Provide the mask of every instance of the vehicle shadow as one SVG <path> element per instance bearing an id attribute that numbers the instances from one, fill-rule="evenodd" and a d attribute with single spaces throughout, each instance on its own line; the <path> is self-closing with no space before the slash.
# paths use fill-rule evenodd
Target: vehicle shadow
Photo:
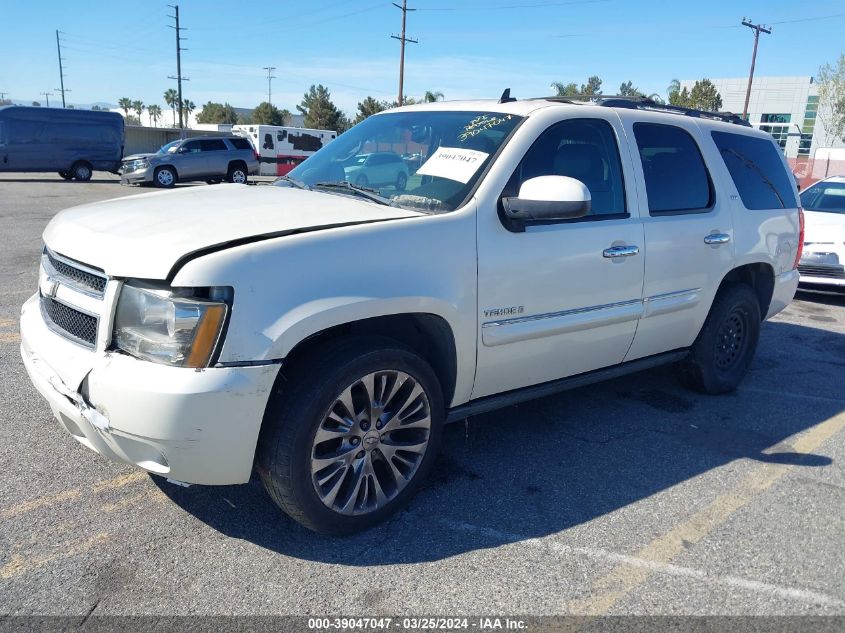
<path id="1" fill-rule="evenodd" d="M 425 488 L 414 498 L 408 508 L 383 525 L 349 538 L 329 538 L 310 533 L 283 514 L 269 499 L 257 478 L 243 486 L 181 488 L 156 479 L 161 490 L 183 509 L 221 533 L 288 556 L 327 563 L 358 566 L 434 561 L 471 551 L 566 531 L 636 503 L 637 520 L 659 526 L 684 520 L 700 489 L 707 493 L 713 480 L 690 481 L 738 460 L 753 467 L 755 462 L 785 464 L 801 470 L 829 466 L 833 460 L 821 454 L 797 454 L 786 440 L 840 413 L 845 407 L 838 388 L 845 376 L 845 335 L 783 322 L 764 325 L 758 356 L 740 390 L 725 396 L 700 396 L 677 386 L 670 368 L 661 368 L 479 416 L 447 427 L 441 455 Z M 665 504 L 651 497 L 668 494 L 675 502 Z M 718 477 L 730 477 L 738 470 L 731 467 Z"/>

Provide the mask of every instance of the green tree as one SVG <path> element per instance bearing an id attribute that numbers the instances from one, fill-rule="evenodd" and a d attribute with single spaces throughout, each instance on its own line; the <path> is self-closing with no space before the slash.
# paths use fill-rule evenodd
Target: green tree
<path id="1" fill-rule="evenodd" d="M 421 102 L 416 99 L 412 97 L 405 95 L 403 98 L 402 106 L 414 105 Z M 399 107 L 398 100 L 394 100 L 388 104 L 388 108 L 395 108 Z"/>
<path id="2" fill-rule="evenodd" d="M 423 102 L 427 103 L 436 102 L 444 99 L 444 93 L 439 91 L 426 91 L 423 98 Z"/>
<path id="3" fill-rule="evenodd" d="M 389 104 L 385 101 L 379 101 L 371 96 L 367 96 L 363 101 L 358 103 L 357 108 L 357 114 L 353 122 L 355 124 L 359 123 L 372 115 L 385 110 L 389 108 Z"/>
<path id="4" fill-rule="evenodd" d="M 620 86 L 618 93 L 620 96 L 637 97 L 646 96 L 634 86 L 631 80 L 627 81 L 628 82 L 623 82 Z"/>
<path id="5" fill-rule="evenodd" d="M 552 83 L 551 87 L 555 92 L 555 96 L 562 97 L 591 96 L 597 96 L 602 94 L 601 86 L 603 81 L 597 76 L 590 76 L 585 84 L 581 84 L 580 88 L 575 82 L 566 84 L 558 81 Z"/>
<path id="6" fill-rule="evenodd" d="M 121 97 L 118 102 L 118 106 L 124 111 L 124 116 L 127 117 L 129 116 L 129 111 L 132 107 L 132 99 L 125 97 Z"/>
<path id="7" fill-rule="evenodd" d="M 556 81 L 551 84 L 551 88 L 555 91 L 555 96 L 561 97 L 570 96 L 576 96 L 579 92 L 578 84 L 574 83 L 565 84 L 562 82 Z"/>
<path id="8" fill-rule="evenodd" d="M 172 88 L 165 91 L 163 96 L 166 104 L 172 109 L 173 115 L 173 127 L 177 126 L 176 125 L 176 107 L 178 100 L 178 92 Z"/>
<path id="9" fill-rule="evenodd" d="M 672 96 L 673 94 L 680 93 L 681 89 L 681 84 L 679 79 L 672 79 L 669 84 L 667 88 L 667 96 L 671 104 Z"/>
<path id="10" fill-rule="evenodd" d="M 261 103 L 252 111 L 251 122 L 255 124 L 276 125 L 284 125 L 284 119 L 280 110 L 268 102 L 265 101 Z"/>
<path id="11" fill-rule="evenodd" d="M 345 130 L 348 125 L 348 120 L 331 100 L 331 95 L 328 89 L 321 84 L 311 86 L 309 91 L 305 93 L 301 104 L 297 106 L 297 110 L 304 115 L 304 126 L 308 128 L 334 130 L 340 133 Z"/>
<path id="12" fill-rule="evenodd" d="M 132 100 L 132 109 L 136 114 L 140 123 L 142 112 L 144 111 L 145 107 L 144 103 L 140 100 Z"/>
<path id="13" fill-rule="evenodd" d="M 838 138 L 845 141 L 845 53 L 842 53 L 836 65 L 826 64 L 819 68 L 817 79 L 819 103 L 817 116 L 824 130 L 824 144 L 830 148 Z"/>
<path id="14" fill-rule="evenodd" d="M 147 110 L 151 120 L 156 128 L 162 115 L 162 108 L 158 105 L 155 104 L 148 106 Z"/>
<path id="15" fill-rule="evenodd" d="M 39 107 L 41 106 L 40 102 L 36 101 L 32 101 L 31 105 L 35 107 Z"/>
<path id="16" fill-rule="evenodd" d="M 234 124 L 238 123 L 238 115 L 232 106 L 228 103 L 223 104 L 209 101 L 203 107 L 197 117 L 197 122 L 204 124 Z"/>
<path id="17" fill-rule="evenodd" d="M 92 104 L 91 110 L 96 111 L 104 110 L 98 105 L 94 104 L 93 106 Z"/>
<path id="18" fill-rule="evenodd" d="M 184 123 L 187 127 L 190 114 L 196 109 L 196 105 L 191 100 L 185 99 L 182 104 L 183 115 Z"/>
<path id="19" fill-rule="evenodd" d="M 690 91 L 689 96 L 691 107 L 700 110 L 716 112 L 720 111 L 722 107 L 722 99 L 715 86 L 710 80 L 705 78 L 696 82 Z"/>
<path id="20" fill-rule="evenodd" d="M 669 104 L 684 107 L 692 107 L 689 91 L 686 87 L 684 87 L 677 91 L 669 93 Z"/>
<path id="21" fill-rule="evenodd" d="M 291 121 L 292 113 L 287 109 L 286 108 L 279 110 L 282 118 L 282 125 L 289 125 Z"/>

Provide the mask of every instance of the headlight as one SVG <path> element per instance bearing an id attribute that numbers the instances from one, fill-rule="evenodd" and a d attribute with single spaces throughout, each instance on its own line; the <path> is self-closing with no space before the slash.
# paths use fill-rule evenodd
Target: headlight
<path id="1" fill-rule="evenodd" d="M 220 337 L 228 309 L 227 303 L 222 299 L 228 289 L 207 289 L 208 298 L 186 296 L 170 290 L 140 287 L 135 285 L 123 284 L 115 315 L 114 342 L 118 348 L 136 357 L 171 366 L 199 368 L 207 366 L 214 352 Z"/>

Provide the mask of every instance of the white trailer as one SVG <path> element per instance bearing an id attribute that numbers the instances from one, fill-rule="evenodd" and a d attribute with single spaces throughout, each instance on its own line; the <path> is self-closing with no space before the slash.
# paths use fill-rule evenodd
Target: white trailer
<path id="1" fill-rule="evenodd" d="M 256 124 L 234 125 L 232 132 L 250 139 L 259 157 L 260 165 L 259 174 L 269 176 L 283 176 L 310 156 L 337 137 L 337 131 Z"/>

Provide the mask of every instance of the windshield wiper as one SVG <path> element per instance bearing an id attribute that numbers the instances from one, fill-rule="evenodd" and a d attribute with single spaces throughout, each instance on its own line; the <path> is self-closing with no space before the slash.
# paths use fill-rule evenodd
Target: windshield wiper
<path id="1" fill-rule="evenodd" d="M 313 184 L 311 188 L 343 189 L 383 205 L 390 206 L 391 204 L 390 200 L 378 194 L 377 190 L 352 184 L 345 180 L 343 181 L 336 181 L 318 182 Z"/>
<path id="2" fill-rule="evenodd" d="M 301 189 L 310 190 L 311 188 L 309 186 L 302 182 L 292 178 L 286 175 L 281 176 L 276 180 L 281 180 L 290 183 L 295 187 Z"/>

